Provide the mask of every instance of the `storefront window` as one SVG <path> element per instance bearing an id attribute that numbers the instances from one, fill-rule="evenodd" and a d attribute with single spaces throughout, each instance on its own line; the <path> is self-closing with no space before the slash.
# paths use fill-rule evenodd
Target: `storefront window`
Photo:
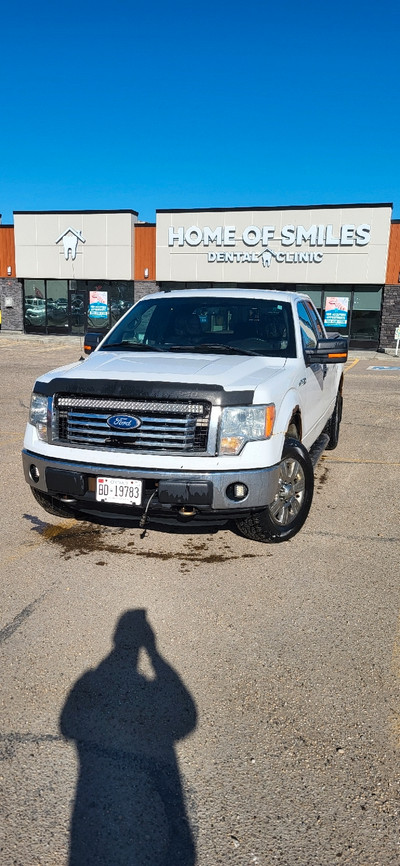
<path id="1" fill-rule="evenodd" d="M 134 304 L 134 297 L 133 284 L 129 282 L 113 282 L 110 287 L 111 313 L 111 323 L 112 325 Z"/>
<path id="2" fill-rule="evenodd" d="M 134 304 L 134 285 L 132 281 L 78 281 L 76 283 L 76 289 L 80 292 L 86 291 L 87 297 L 87 329 L 94 331 L 106 331 Z"/>
<path id="3" fill-rule="evenodd" d="M 60 333 L 84 334 L 86 330 L 107 331 L 134 304 L 134 281 L 97 281 L 43 279 L 35 280 L 27 278 L 24 282 L 24 331 L 31 332 L 55 334 Z"/>
<path id="4" fill-rule="evenodd" d="M 353 306 L 350 335 L 350 340 L 363 341 L 378 341 L 379 337 L 380 316 L 382 293 L 382 288 L 370 287 L 370 290 L 354 291 Z"/>
<path id="5" fill-rule="evenodd" d="M 88 302 L 87 325 L 89 330 L 108 331 L 110 327 L 110 295 L 107 284 L 102 281 L 88 281 Z"/>
<path id="6" fill-rule="evenodd" d="M 45 280 L 25 280 L 24 309 L 24 327 L 25 331 L 30 332 L 38 331 L 42 333 L 46 326 L 46 311 L 45 288 Z"/>
<path id="7" fill-rule="evenodd" d="M 48 333 L 66 332 L 69 326 L 68 309 L 68 280 L 46 280 L 46 297 L 47 319 Z"/>
<path id="8" fill-rule="evenodd" d="M 350 287 L 338 286 L 326 286 L 323 299 L 322 319 L 326 330 L 339 333 L 347 336 L 349 333 L 351 309 L 351 302 L 352 292 L 347 289 Z"/>
<path id="9" fill-rule="evenodd" d="M 376 347 L 378 343 L 381 313 L 382 293 L 382 288 L 378 286 L 366 286 L 332 285 L 313 287 L 298 284 L 294 288 L 309 295 L 320 313 L 327 330 L 339 332 L 350 337 L 350 345 L 362 347 Z"/>
<path id="10" fill-rule="evenodd" d="M 306 293 L 310 297 L 318 311 L 321 313 L 322 307 L 322 291 L 321 287 L 316 287 L 318 288 L 311 289 L 304 285 L 302 286 L 296 286 L 296 290 L 299 292 Z"/>

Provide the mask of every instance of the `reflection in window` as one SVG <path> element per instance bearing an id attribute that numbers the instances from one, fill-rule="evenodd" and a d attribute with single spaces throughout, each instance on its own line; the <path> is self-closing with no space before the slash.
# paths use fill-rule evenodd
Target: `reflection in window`
<path id="1" fill-rule="evenodd" d="M 64 329 L 68 328 L 68 280 L 50 280 L 46 280 L 47 310 L 47 323 L 49 328 L 54 329 Z"/>
<path id="2" fill-rule="evenodd" d="M 305 304 L 301 302 L 298 305 L 298 312 L 300 321 L 302 341 L 304 349 L 311 348 L 315 348 L 317 344 L 317 337 L 314 331 L 310 316 L 307 308 Z"/>
<path id="3" fill-rule="evenodd" d="M 299 284 L 294 287 L 297 292 L 305 294 L 312 300 L 317 310 L 321 313 L 322 307 L 322 286 L 318 286 L 311 288 L 306 285 L 301 285 Z"/>
<path id="4" fill-rule="evenodd" d="M 323 326 L 319 315 L 315 309 L 310 303 L 306 303 L 306 307 L 313 325 L 314 331 L 318 336 L 318 338 L 323 338 L 325 335 Z"/>
<path id="5" fill-rule="evenodd" d="M 370 287 L 370 290 L 354 291 L 350 338 L 358 341 L 373 341 L 377 342 L 379 338 L 380 316 L 382 293 L 382 289 Z"/>
<path id="6" fill-rule="evenodd" d="M 372 290 L 354 291 L 353 310 L 358 310 L 381 311 L 382 288 Z"/>
<path id="7" fill-rule="evenodd" d="M 28 279 L 24 281 L 24 327 L 26 331 L 30 331 L 43 328 L 46 324 L 45 281 L 41 279 L 37 280 Z"/>
<path id="8" fill-rule="evenodd" d="M 102 349 L 114 345 L 122 348 L 130 344 L 132 348 L 140 345 L 168 351 L 183 351 L 189 347 L 198 347 L 199 351 L 212 351 L 218 347 L 234 354 L 246 353 L 277 357 L 295 357 L 295 340 L 291 304 L 266 299 L 230 297 L 227 292 L 226 297 L 207 296 L 202 299 L 187 296 L 171 298 L 167 295 L 155 303 L 151 298 L 139 302 L 116 328 Z"/>
<path id="9" fill-rule="evenodd" d="M 379 337 L 380 311 L 366 310 L 353 310 L 351 325 L 350 339 L 370 341 L 373 340 L 377 341 Z"/>

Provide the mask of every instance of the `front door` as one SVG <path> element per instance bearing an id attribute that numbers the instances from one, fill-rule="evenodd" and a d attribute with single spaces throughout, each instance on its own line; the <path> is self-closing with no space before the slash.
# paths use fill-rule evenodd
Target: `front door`
<path id="1" fill-rule="evenodd" d="M 87 310 L 87 298 L 88 294 L 86 290 L 82 289 L 71 289 L 69 295 L 69 310 L 70 332 L 71 334 L 82 335 L 86 332 Z"/>
<path id="2" fill-rule="evenodd" d="M 310 447 L 315 438 L 314 430 L 319 427 L 321 431 L 327 419 L 322 417 L 334 401 L 335 397 L 335 372 L 333 366 L 319 363 L 314 363 L 307 366 L 305 378 L 299 384 L 299 392 L 301 403 L 301 408 L 306 407 L 302 413 L 303 419 L 307 419 L 307 429 L 303 429 L 302 441 L 306 447 Z M 300 301 L 297 306 L 300 323 L 303 349 L 316 348 L 318 339 L 323 337 L 323 330 L 320 322 L 311 304 L 306 301 Z"/>

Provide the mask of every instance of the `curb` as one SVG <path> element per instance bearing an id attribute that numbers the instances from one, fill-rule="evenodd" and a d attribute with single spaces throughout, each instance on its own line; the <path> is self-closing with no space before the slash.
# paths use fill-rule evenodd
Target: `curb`
<path id="1" fill-rule="evenodd" d="M 83 347 L 84 335 L 55 335 L 25 334 L 21 332 L 8 332 L 0 331 L 0 345 L 8 343 L 16 343 L 23 342 L 35 345 L 68 346 L 78 346 Z"/>

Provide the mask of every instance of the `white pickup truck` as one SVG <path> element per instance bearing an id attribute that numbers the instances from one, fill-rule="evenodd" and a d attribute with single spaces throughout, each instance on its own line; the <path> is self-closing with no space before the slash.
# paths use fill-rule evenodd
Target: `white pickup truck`
<path id="1" fill-rule="evenodd" d="M 281 542 L 297 534 L 307 517 L 313 497 L 314 464 L 324 449 L 337 446 L 342 408 L 343 365 L 347 358 L 347 339 L 336 334 L 328 336 L 313 304 L 307 295 L 249 288 L 164 291 L 147 296 L 132 307 L 103 339 L 93 333 L 85 337 L 85 352 L 91 356 L 42 376 L 35 382 L 23 450 L 24 475 L 38 503 L 51 514 L 113 524 L 119 520 L 144 524 L 149 518 L 208 521 L 233 519 L 242 535 L 261 542 Z"/>

